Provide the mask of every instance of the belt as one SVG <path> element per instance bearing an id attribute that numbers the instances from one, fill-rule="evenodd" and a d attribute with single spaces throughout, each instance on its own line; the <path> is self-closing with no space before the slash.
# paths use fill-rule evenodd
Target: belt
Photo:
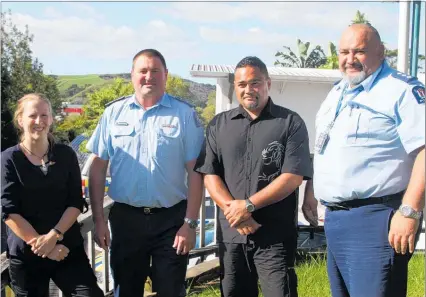
<path id="1" fill-rule="evenodd" d="M 343 210 L 350 210 L 350 209 L 369 205 L 380 204 L 386 204 L 392 202 L 398 201 L 402 201 L 402 198 L 405 191 L 403 191 L 398 193 L 384 196 L 380 197 L 373 197 L 362 199 L 355 199 L 336 203 L 320 200 L 321 204 L 327 207 L 330 211 Z"/>
<path id="2" fill-rule="evenodd" d="M 187 200 L 183 200 L 170 207 L 143 207 L 145 206 L 138 207 L 134 206 L 124 203 L 118 202 L 114 202 L 114 205 L 124 208 L 130 208 L 137 211 L 142 213 L 145 215 L 151 215 L 159 213 L 167 210 L 170 209 L 178 207 L 183 204 L 186 204 Z"/>
<path id="3" fill-rule="evenodd" d="M 159 208 L 143 207 L 138 207 L 145 215 L 149 215 L 158 213 L 163 211 L 165 210 L 169 208 Z"/>

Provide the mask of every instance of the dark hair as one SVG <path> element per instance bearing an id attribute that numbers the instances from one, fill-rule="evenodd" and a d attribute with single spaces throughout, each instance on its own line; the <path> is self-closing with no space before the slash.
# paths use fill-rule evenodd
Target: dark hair
<path id="1" fill-rule="evenodd" d="M 154 49 L 146 49 L 139 51 L 134 57 L 132 61 L 132 70 L 136 59 L 140 56 L 155 57 L 159 58 L 166 71 L 167 69 L 165 59 L 162 54 L 158 51 Z"/>
<path id="2" fill-rule="evenodd" d="M 244 58 L 236 65 L 235 70 L 235 71 L 239 68 L 243 68 L 248 66 L 255 67 L 259 68 L 260 72 L 266 76 L 266 78 L 269 78 L 269 74 L 266 65 L 263 63 L 264 62 L 257 57 L 253 56 L 248 56 Z"/>

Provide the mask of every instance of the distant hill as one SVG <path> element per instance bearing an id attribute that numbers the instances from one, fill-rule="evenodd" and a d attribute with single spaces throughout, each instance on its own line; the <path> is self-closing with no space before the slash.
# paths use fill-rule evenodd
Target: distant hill
<path id="1" fill-rule="evenodd" d="M 81 104 L 85 103 L 88 94 L 95 91 L 100 88 L 113 83 L 115 78 L 121 78 L 126 81 L 130 81 L 130 73 L 120 73 L 118 74 L 100 74 L 78 75 L 50 75 L 57 80 L 57 85 L 63 101 L 75 104 Z M 207 101 L 208 96 L 210 92 L 215 90 L 215 86 L 208 84 L 198 83 L 190 80 L 184 79 L 185 82 L 189 83 L 189 87 L 190 93 L 189 98 L 185 98 L 197 106 L 204 107 Z"/>

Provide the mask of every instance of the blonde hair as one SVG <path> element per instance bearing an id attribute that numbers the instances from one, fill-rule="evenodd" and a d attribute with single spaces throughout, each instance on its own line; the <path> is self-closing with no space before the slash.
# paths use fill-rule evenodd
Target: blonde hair
<path id="1" fill-rule="evenodd" d="M 30 93 L 25 95 L 17 101 L 17 104 L 13 119 L 14 126 L 15 126 L 18 131 L 19 137 L 21 142 L 23 139 L 23 130 L 21 126 L 19 124 L 19 119 L 22 115 L 24 110 L 24 104 L 29 101 L 36 100 L 40 100 L 47 104 L 49 108 L 50 115 L 53 117 L 53 111 L 52 106 L 50 101 L 44 94 L 38 93 Z M 54 136 L 50 131 L 48 134 L 48 139 L 51 143 L 55 142 Z"/>

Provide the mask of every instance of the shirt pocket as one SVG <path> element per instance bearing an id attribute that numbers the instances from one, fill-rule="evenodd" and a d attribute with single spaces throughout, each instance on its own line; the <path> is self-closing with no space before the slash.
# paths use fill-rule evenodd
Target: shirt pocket
<path id="1" fill-rule="evenodd" d="M 163 128 L 165 127 L 157 129 L 156 135 L 157 139 L 157 144 L 156 157 L 179 157 L 180 148 L 181 144 L 181 132 L 179 128 Z"/>
<path id="2" fill-rule="evenodd" d="M 348 103 L 348 108 L 350 108 L 350 112 L 348 121 L 348 125 L 347 129 L 348 133 L 346 139 L 346 143 L 351 146 L 355 146 L 362 145 L 366 144 L 369 140 L 370 136 L 370 116 L 368 115 L 368 111 L 357 105 Z"/>
<path id="3" fill-rule="evenodd" d="M 124 149 L 129 147 L 133 141 L 134 139 L 135 134 L 135 130 L 134 126 L 114 126 L 111 132 L 113 137 L 112 140 L 114 146 L 120 148 Z"/>

